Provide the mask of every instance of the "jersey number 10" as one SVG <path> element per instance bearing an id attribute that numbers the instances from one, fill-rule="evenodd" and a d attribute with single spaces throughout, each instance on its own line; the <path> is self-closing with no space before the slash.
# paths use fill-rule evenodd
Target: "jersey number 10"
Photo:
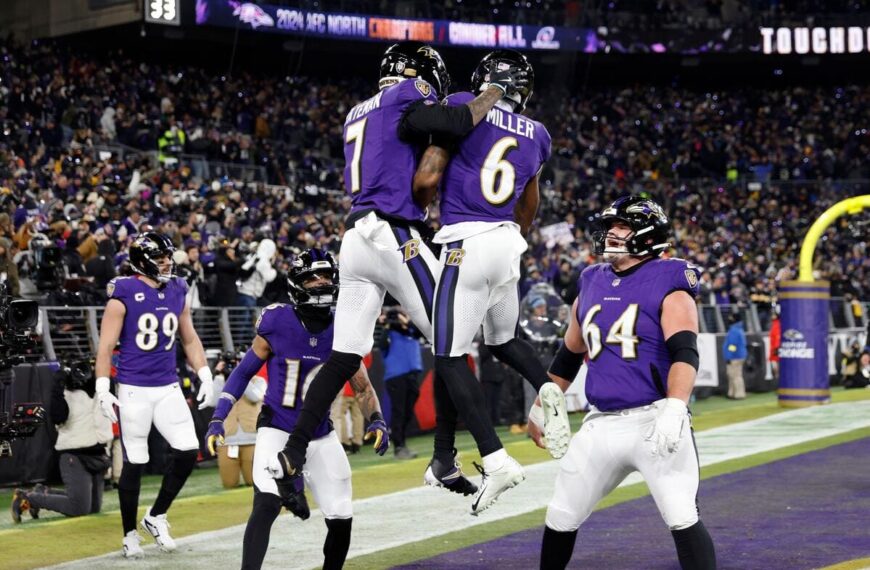
<path id="1" fill-rule="evenodd" d="M 298 385 L 301 368 L 300 360 L 296 359 L 285 359 L 287 370 L 284 393 L 282 401 L 282 406 L 292 409 L 296 407 L 297 401 L 301 403 L 304 399 L 311 382 L 323 366 L 323 364 L 316 366 L 308 373 L 304 379 L 301 387 Z"/>

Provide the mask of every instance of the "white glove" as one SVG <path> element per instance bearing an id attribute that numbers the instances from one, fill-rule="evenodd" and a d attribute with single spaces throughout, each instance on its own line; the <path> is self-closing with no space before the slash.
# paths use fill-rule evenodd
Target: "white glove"
<path id="1" fill-rule="evenodd" d="M 270 476 L 276 479 L 284 478 L 284 469 L 281 463 L 276 454 L 272 454 L 268 459 L 266 469 Z"/>
<path id="2" fill-rule="evenodd" d="M 201 410 L 213 405 L 214 393 L 214 384 L 211 371 L 206 365 L 197 371 L 197 375 L 200 381 L 200 387 L 196 398 L 199 403 L 198 409 Z"/>
<path id="3" fill-rule="evenodd" d="M 543 409 L 541 405 L 536 401 L 530 409 L 528 416 L 528 420 L 533 423 L 542 431 L 544 427 L 545 419 Z"/>
<path id="4" fill-rule="evenodd" d="M 645 440 L 651 443 L 650 449 L 652 454 L 664 457 L 677 451 L 681 442 L 682 431 L 688 419 L 688 411 L 685 402 L 677 398 L 667 398 L 660 408 L 653 425 L 645 435 Z"/>
<path id="5" fill-rule="evenodd" d="M 113 406 L 122 407 L 117 398 L 110 392 L 110 379 L 107 377 L 101 377 L 96 379 L 95 394 L 98 400 L 102 413 L 113 422 L 118 422 L 118 418 Z"/>

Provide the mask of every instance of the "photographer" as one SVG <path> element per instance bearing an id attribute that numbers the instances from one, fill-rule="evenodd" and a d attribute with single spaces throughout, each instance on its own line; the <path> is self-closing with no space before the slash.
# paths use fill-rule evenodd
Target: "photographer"
<path id="1" fill-rule="evenodd" d="M 93 373 L 93 361 L 79 360 L 57 372 L 52 392 L 50 420 L 57 425 L 58 435 L 55 447 L 59 454 L 60 471 L 65 487 L 65 492 L 53 492 L 39 484 L 30 492 L 16 491 L 13 497 L 12 512 L 14 522 L 21 522 L 21 514 L 27 510 L 36 519 L 41 508 L 59 512 L 67 516 L 77 516 L 100 512 L 104 486 L 104 473 L 111 464 L 106 452 L 106 444 L 112 441 L 113 437 L 111 421 L 103 415 L 98 402 L 95 398 L 95 379 Z"/>
<path id="2" fill-rule="evenodd" d="M 273 281 L 277 276 L 277 272 L 273 267 L 273 263 L 276 256 L 276 243 L 270 239 L 264 239 L 259 243 L 256 253 L 248 257 L 241 267 L 241 280 L 238 290 L 237 305 L 256 308 L 258 299 L 262 296 L 267 284 Z"/>
<path id="3" fill-rule="evenodd" d="M 407 426 L 414 414 L 414 406 L 419 395 L 419 377 L 423 368 L 419 339 L 423 335 L 411 324 L 410 319 L 403 310 L 397 308 L 388 310 L 386 317 L 386 328 L 379 344 L 384 360 L 384 379 L 391 402 L 391 438 L 395 445 L 394 453 L 397 459 L 413 459 L 418 455 L 406 446 L 405 431 Z"/>

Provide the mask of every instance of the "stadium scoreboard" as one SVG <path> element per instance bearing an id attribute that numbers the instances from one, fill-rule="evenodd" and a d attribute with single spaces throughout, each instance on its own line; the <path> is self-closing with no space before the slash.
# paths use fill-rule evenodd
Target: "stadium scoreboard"
<path id="1" fill-rule="evenodd" d="M 149 23 L 174 25 L 181 26 L 180 9 L 180 0 L 144 0 L 144 8 L 145 22 Z"/>

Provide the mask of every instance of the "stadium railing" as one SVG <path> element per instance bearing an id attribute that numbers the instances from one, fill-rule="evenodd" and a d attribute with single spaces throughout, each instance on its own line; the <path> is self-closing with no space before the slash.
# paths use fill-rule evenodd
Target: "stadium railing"
<path id="1" fill-rule="evenodd" d="M 99 336 L 99 328 L 104 308 L 100 306 L 76 307 L 42 306 L 40 310 L 40 324 L 38 330 L 42 336 L 44 355 L 47 360 L 55 360 L 60 355 L 95 355 Z M 250 346 L 254 335 L 254 325 L 262 308 L 231 307 L 227 308 L 203 307 L 192 311 L 193 322 L 206 351 L 213 354 L 223 351 L 236 351 Z M 865 329 L 870 321 L 870 302 L 861 303 L 862 309 L 860 317 L 856 317 L 849 302 L 840 296 L 831 299 L 829 311 L 829 323 L 831 332 Z M 700 332 L 705 333 L 724 334 L 727 330 L 728 317 L 733 311 L 738 310 L 738 305 L 698 305 Z M 771 313 L 760 310 L 754 303 L 742 308 L 747 333 L 763 334 L 769 332 Z"/>

